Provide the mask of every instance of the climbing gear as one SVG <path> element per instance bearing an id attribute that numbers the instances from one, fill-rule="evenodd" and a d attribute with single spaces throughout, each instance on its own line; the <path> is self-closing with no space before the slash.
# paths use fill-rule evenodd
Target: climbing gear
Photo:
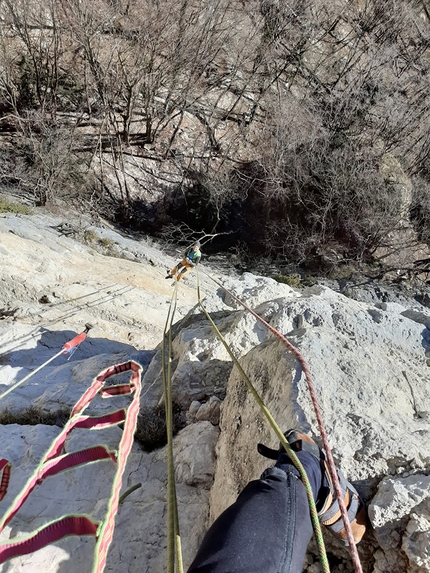
<path id="1" fill-rule="evenodd" d="M 173 415 L 172 392 L 172 375 L 171 371 L 172 357 L 172 328 L 177 302 L 177 281 L 175 280 L 173 284 L 175 287 L 170 304 L 163 334 L 162 351 L 162 370 L 164 394 L 163 395 L 165 407 L 167 442 L 167 536 L 167 573 L 183 573 L 184 569 L 183 565 L 181 541 L 179 527 L 178 509 L 177 502 L 175 478 L 175 472 L 173 456 Z"/>
<path id="2" fill-rule="evenodd" d="M 70 359 L 76 351 L 81 343 L 87 336 L 89 330 L 93 328 L 93 324 L 87 323 L 86 322 L 84 331 L 69 342 L 66 343 L 63 347 L 63 354 L 69 353 L 69 356 L 67 360 L 71 360 Z"/>
<path id="3" fill-rule="evenodd" d="M 174 267 L 170 273 L 170 276 L 169 276 L 165 278 L 172 278 L 178 273 L 176 280 L 177 281 L 181 280 L 184 274 L 190 269 L 196 265 L 192 264 L 188 259 L 184 259 Z"/>
<path id="4" fill-rule="evenodd" d="M 40 366 L 26 376 L 20 381 L 8 388 L 5 392 L 0 395 L 0 400 L 29 379 L 56 358 L 62 354 L 69 354 L 68 361 L 78 347 L 85 339 L 89 331 L 93 326 L 89 323 L 87 323 L 83 332 L 76 336 L 70 341 L 65 343 L 60 351 Z"/>
<path id="5" fill-rule="evenodd" d="M 328 439 L 320 408 L 317 399 L 308 365 L 300 352 L 280 333 L 244 303 L 221 283 L 203 270 L 203 273 L 250 313 L 281 341 L 299 361 L 306 380 L 322 440 L 327 459 L 327 464 L 334 489 L 345 528 L 345 535 L 354 567 L 355 573 L 362 573 L 362 569 L 351 525 L 343 499 L 344 498 L 331 451 L 328 443 Z M 324 569 L 327 565 L 323 560 L 326 551 L 320 545 L 318 533 L 319 521 L 314 515 L 312 492 L 308 496 L 310 506 L 311 516 L 321 557 L 321 564 Z M 273 425 L 269 418 L 270 413 L 265 413 L 277 436 L 285 447 L 287 442 L 284 436 L 277 426 Z M 296 463 L 293 457 L 292 459 L 294 464 Z M 199 282 L 198 284 L 198 294 L 199 292 Z M 234 364 L 238 365 L 237 360 Z M 199 281 L 198 272 L 197 279 Z M 303 482 L 302 474 L 300 474 Z M 303 470 L 304 475 L 307 477 Z"/>
<path id="6" fill-rule="evenodd" d="M 293 451 L 307 451 L 319 461 L 324 477 L 324 481 L 316 501 L 320 522 L 327 527 L 340 539 L 347 545 L 345 529 L 338 503 L 324 453 L 313 440 L 310 436 L 297 430 L 291 429 L 284 434 Z M 355 488 L 346 480 L 341 471 L 337 470 L 338 477 L 343 495 L 343 501 L 346 507 L 354 538 L 355 544 L 360 542 L 366 530 L 367 519 L 364 505 Z M 281 444 L 277 451 L 258 443 L 258 453 L 270 459 L 278 459 L 279 454 L 285 451 Z"/>
<path id="7" fill-rule="evenodd" d="M 0 533 L 19 510 L 29 495 L 46 477 L 55 475 L 65 470 L 81 465 L 105 459 L 111 459 L 117 466 L 105 519 L 99 522 L 93 520 L 85 515 L 68 515 L 49 523 L 40 529 L 14 542 L 0 544 L 0 564 L 11 558 L 33 552 L 68 535 L 92 535 L 96 537 L 95 560 L 92 573 L 100 573 L 104 571 L 108 549 L 113 537 L 115 515 L 117 513 L 123 474 L 132 445 L 140 405 L 141 377 L 142 366 L 133 361 L 113 366 L 101 372 L 74 406 L 69 419 L 61 432 L 55 439 L 37 468 L 2 519 L 0 526 Z M 62 453 L 69 433 L 75 428 L 96 430 L 123 423 L 123 430 L 118 451 L 111 451 L 105 446 L 101 445 L 70 453 Z M 134 394 L 133 398 L 127 409 L 121 409 L 106 415 L 91 417 L 82 414 L 93 399 L 98 394 L 105 398 Z M 106 380 L 112 376 L 131 370 L 130 383 L 104 387 Z"/>
<path id="8" fill-rule="evenodd" d="M 330 573 L 329 566 L 321 529 L 314 500 L 311 486 L 307 475 L 298 457 L 290 446 L 270 412 L 267 408 L 237 359 L 214 322 L 208 313 L 201 300 L 200 291 L 199 274 L 197 271 L 197 291 L 199 304 L 226 350 L 230 356 L 238 371 L 275 433 L 298 471 L 303 484 L 304 484 L 309 504 L 312 525 L 314 530 L 320 558 L 322 573 Z M 362 573 L 361 568 L 358 573 Z"/>
<path id="9" fill-rule="evenodd" d="M 315 442 L 306 434 L 297 432 L 299 431 L 292 429 L 284 433 L 284 435 L 292 449 L 297 452 L 300 451 L 307 451 L 320 461 L 325 459 L 323 453 Z M 256 445 L 259 453 L 268 459 L 277 460 L 279 456 L 279 454 L 285 452 L 284 447 L 280 443 L 279 449 L 275 450 L 260 443 Z"/>
<path id="10" fill-rule="evenodd" d="M 171 274 L 170 273 L 164 278 L 167 279 L 173 278 Z"/>
<path id="11" fill-rule="evenodd" d="M 11 464 L 8 460 L 1 458 L 0 461 L 0 470 L 1 474 L 0 489 L 0 502 L 4 498 L 7 492 L 8 487 L 10 478 L 11 468 Z"/>
<path id="12" fill-rule="evenodd" d="M 195 251 L 191 250 L 191 252 L 188 252 L 185 257 L 186 260 L 193 264 L 195 260 L 199 261 L 201 257 L 201 253 L 199 250 Z"/>
<path id="13" fill-rule="evenodd" d="M 337 472 L 343 497 L 343 502 L 347 510 L 348 519 L 349 519 L 355 544 L 360 542 L 366 530 L 367 522 L 367 516 L 364 504 L 355 488 L 346 479 L 339 469 Z M 328 493 L 325 499 L 325 504 L 319 509 L 319 515 L 320 521 L 334 533 L 337 537 L 343 541 L 344 545 L 348 545 L 348 541 L 346 537 L 346 531 L 339 506 L 334 489 L 330 474 L 327 469 L 326 462 L 324 462 L 325 468 L 325 476 L 328 483 Z"/>
<path id="14" fill-rule="evenodd" d="M 201 302 L 199 280 L 198 281 L 198 296 L 199 304 L 234 363 L 240 374 L 254 398 L 284 447 L 297 470 L 304 485 L 308 499 L 310 510 L 311 519 L 314 530 L 319 551 L 322 573 L 330 573 L 328 562 L 320 525 L 310 483 L 307 475 L 299 459 L 289 445 L 279 427 L 270 412 L 264 404 L 261 398 L 226 342 L 224 338 Z"/>

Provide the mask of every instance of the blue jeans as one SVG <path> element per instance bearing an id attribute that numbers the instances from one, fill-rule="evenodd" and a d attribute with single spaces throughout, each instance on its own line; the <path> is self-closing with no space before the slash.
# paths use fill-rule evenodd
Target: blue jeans
<path id="1" fill-rule="evenodd" d="M 240 494 L 237 500 L 218 517 L 206 534 L 188 573 L 301 573 L 308 544 L 313 532 L 305 488 L 286 453 L 282 453 L 279 457 L 275 467 L 267 469 L 258 480 L 251 481 Z M 308 452 L 302 451 L 297 454 L 307 473 L 315 499 L 322 484 L 322 473 L 319 461 Z"/>

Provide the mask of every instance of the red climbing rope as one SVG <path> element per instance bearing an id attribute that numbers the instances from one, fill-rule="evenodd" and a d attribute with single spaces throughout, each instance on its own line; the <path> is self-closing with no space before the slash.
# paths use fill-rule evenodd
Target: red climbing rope
<path id="1" fill-rule="evenodd" d="M 337 473 L 328 440 L 327 434 L 313 384 L 309 368 L 302 354 L 280 333 L 224 286 L 218 281 L 202 270 L 204 274 L 219 286 L 250 313 L 281 341 L 297 358 L 301 366 L 306 380 L 316 416 L 325 452 L 330 473 L 341 513 L 345 528 L 349 549 L 356 573 L 362 573 L 362 568 L 347 512 L 344 502 Z"/>

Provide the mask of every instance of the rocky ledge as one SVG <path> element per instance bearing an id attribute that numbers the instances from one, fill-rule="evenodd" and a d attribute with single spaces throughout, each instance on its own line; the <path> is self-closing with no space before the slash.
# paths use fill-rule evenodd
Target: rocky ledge
<path id="1" fill-rule="evenodd" d="M 141 484 L 120 506 L 106 570 L 124 573 L 160 571 L 164 569 L 166 537 L 166 467 L 164 447 L 156 442 L 162 432 L 161 338 L 172 293 L 170 281 L 164 281 L 165 271 L 176 261 L 150 242 L 121 236 L 112 229 L 91 226 L 89 220 L 67 221 L 93 235 L 90 244 L 77 241 L 73 234 L 62 232 L 65 219 L 40 212 L 33 216 L 6 215 L 0 218 L 0 393 L 60 351 L 63 345 L 89 322 L 95 327 L 70 360 L 62 355 L 0 401 L 0 456 L 12 462 L 12 479 L 1 509 L 2 515 L 40 461 L 71 408 L 96 375 L 107 366 L 133 358 L 144 367 L 140 424 L 124 476 L 123 490 Z M 203 260 L 203 267 L 296 345 L 309 365 L 335 461 L 356 487 L 368 506 L 370 528 L 359 548 L 364 571 L 371 573 L 430 573 L 430 388 L 428 382 L 430 351 L 430 313 L 423 293 L 400 291 L 391 285 L 319 284 L 301 290 L 247 273 L 231 277 L 210 269 Z M 174 444 L 180 520 L 185 566 L 190 562 L 209 523 L 232 501 L 248 480 L 258 477 L 268 463 L 255 451 L 258 441 L 276 448 L 277 441 L 196 301 L 196 273 L 189 273 L 179 287 L 177 312 L 172 330 L 172 376 L 177 428 Z M 199 274 L 204 304 L 281 427 L 298 427 L 318 437 L 319 433 L 301 365 L 276 338 L 205 275 Z M 85 513 L 99 519 L 105 512 L 113 475 L 109 462 L 99 462 L 48 479 L 39 486 L 1 535 L 1 541 L 19 537 L 66 513 Z M 91 568 L 94 543 L 90 538 L 69 538 L 1 566 L 0 571 L 11 573 L 70 573 Z M 121 427 L 95 432 L 74 430 L 66 445 L 67 452 L 100 442 L 116 448 L 122 433 Z M 353 571 L 347 550 L 329 533 L 324 533 L 333 573 Z M 304 570 L 308 573 L 319 571 L 316 547 L 311 543 Z M 92 406 L 90 414 L 106 412 L 110 407 L 101 399 Z M 115 409 L 128 400 L 118 398 Z"/>

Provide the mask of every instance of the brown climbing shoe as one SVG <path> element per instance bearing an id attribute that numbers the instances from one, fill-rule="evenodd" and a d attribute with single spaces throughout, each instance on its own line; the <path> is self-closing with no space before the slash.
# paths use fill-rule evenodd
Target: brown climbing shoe
<path id="1" fill-rule="evenodd" d="M 307 451 L 319 460 L 324 478 L 316 502 L 320 522 L 331 530 L 344 544 L 348 545 L 346 533 L 335 491 L 324 453 L 313 440 L 310 436 L 297 430 L 291 429 L 284 434 L 291 448 L 296 452 Z M 346 479 L 340 470 L 337 470 L 342 495 L 352 530 L 353 537 L 356 544 L 360 542 L 366 530 L 367 518 L 365 507 L 356 490 Z M 279 454 L 285 450 L 281 445 L 278 451 L 266 447 L 262 444 L 258 444 L 258 452 L 271 459 L 277 459 Z"/>

